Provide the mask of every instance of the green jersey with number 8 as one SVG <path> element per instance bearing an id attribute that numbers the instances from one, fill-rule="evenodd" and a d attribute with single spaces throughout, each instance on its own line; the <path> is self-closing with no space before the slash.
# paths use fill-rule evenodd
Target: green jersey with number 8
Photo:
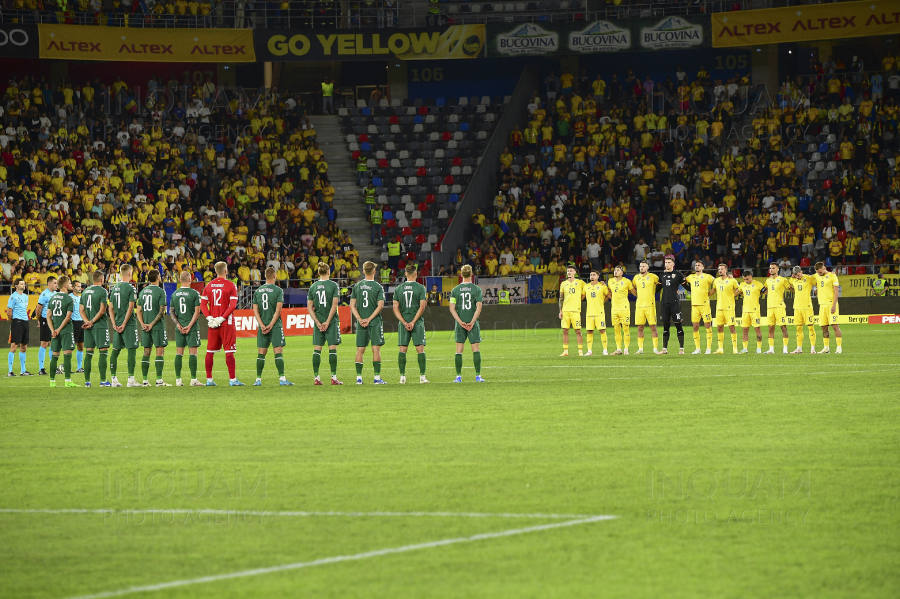
<path id="1" fill-rule="evenodd" d="M 264 325 L 268 325 L 272 320 L 276 312 L 278 302 L 283 304 L 284 294 L 282 289 L 276 285 L 272 284 L 264 284 L 255 291 L 253 298 L 253 305 L 258 306 L 259 315 Z"/>

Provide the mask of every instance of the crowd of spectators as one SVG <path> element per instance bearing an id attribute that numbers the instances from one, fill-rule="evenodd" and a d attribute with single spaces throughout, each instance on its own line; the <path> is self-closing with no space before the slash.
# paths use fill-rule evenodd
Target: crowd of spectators
<path id="1" fill-rule="evenodd" d="M 7 293 L 13 280 L 23 277 L 32 293 L 41 291 L 50 275 L 66 274 L 86 284 L 93 270 L 116 272 L 122 262 L 134 264 L 139 282 L 155 268 L 166 282 L 175 282 L 183 269 L 191 271 L 198 282 L 212 279 L 212 263 L 225 260 L 236 283 L 258 284 L 267 266 L 274 266 L 285 285 L 307 286 L 313 279 L 317 264 L 323 260 L 348 279 L 358 277 L 358 255 L 349 237 L 338 227 L 327 163 L 302 98 L 273 89 L 259 96 L 221 88 L 208 79 L 204 84 L 151 79 L 140 95 L 120 80 L 107 85 L 99 81 L 62 82 L 57 85 L 27 76 L 10 80 L 0 103 L 0 211 L 0 279 Z"/>
<path id="2" fill-rule="evenodd" d="M 454 265 L 470 264 L 483 275 L 561 273 L 573 262 L 586 274 L 593 268 L 611 272 L 614 264 L 632 264 L 648 258 L 652 268 L 662 268 L 664 255 L 674 255 L 680 269 L 699 259 L 711 267 L 720 260 L 734 269 L 763 269 L 770 263 L 807 266 L 821 259 L 844 273 L 868 271 L 859 265 L 873 265 L 886 274 L 900 267 L 900 173 L 894 168 L 900 106 L 900 59 L 887 55 L 875 71 L 865 71 L 856 56 L 850 68 L 831 60 L 814 64 L 813 76 L 785 80 L 779 90 L 754 90 L 747 75 L 713 80 L 705 67 L 690 75 L 680 68 L 662 83 L 628 70 L 625 77 L 551 72 L 528 105 L 528 121 L 514 128 L 495 175 L 499 190 L 486 214 L 479 210 L 472 216 L 468 246 L 457 251 Z"/>

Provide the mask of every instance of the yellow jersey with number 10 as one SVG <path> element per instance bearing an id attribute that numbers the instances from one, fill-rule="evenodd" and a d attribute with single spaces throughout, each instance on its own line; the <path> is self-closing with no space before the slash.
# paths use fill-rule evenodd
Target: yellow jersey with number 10
<path id="1" fill-rule="evenodd" d="M 589 283 L 585 285 L 585 292 L 587 308 L 586 314 L 588 317 L 597 316 L 601 316 L 605 314 L 604 303 L 609 292 L 607 286 L 601 281 L 596 283 Z"/>
<path id="2" fill-rule="evenodd" d="M 562 312 L 581 312 L 581 304 L 585 286 L 583 281 L 577 279 L 573 281 L 566 280 L 561 283 L 559 292 L 563 294 L 563 303 Z"/>
<path id="3" fill-rule="evenodd" d="M 743 302 L 743 314 L 756 313 L 760 312 L 759 300 L 760 302 L 760 294 L 764 286 L 755 280 L 748 284 L 745 282 L 740 283 L 739 287 L 742 294 Z"/>
<path id="4" fill-rule="evenodd" d="M 612 294 L 612 312 L 626 311 L 630 311 L 628 296 L 628 292 L 634 289 L 632 281 L 624 277 L 620 280 L 614 278 L 610 279 L 607 284 Z"/>

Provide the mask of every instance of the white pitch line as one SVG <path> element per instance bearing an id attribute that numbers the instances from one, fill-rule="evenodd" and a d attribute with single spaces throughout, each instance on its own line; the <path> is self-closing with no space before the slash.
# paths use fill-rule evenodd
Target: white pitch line
<path id="1" fill-rule="evenodd" d="M 0 508 L 0 513 L 23 514 L 90 514 L 109 515 L 118 512 L 141 512 L 147 514 L 174 514 L 203 513 L 213 515 L 226 515 L 247 512 L 258 513 L 267 517 L 346 517 L 350 518 L 371 517 L 422 517 L 467 518 L 539 519 L 566 519 L 593 518 L 598 516 L 585 514 L 499 513 L 456 512 L 347 512 L 325 511 L 273 511 L 254 509 L 186 509 L 182 508 L 164 509 L 143 509 L 139 508 L 119 509 L 110 508 L 104 509 L 32 509 Z"/>
<path id="2" fill-rule="evenodd" d="M 275 573 L 351 561 L 357 561 L 365 559 L 457 544 L 481 541 L 574 526 L 617 518 L 617 516 L 606 515 L 557 523 L 514 529 L 491 533 L 484 533 L 466 537 L 460 537 L 383 549 L 349 555 L 337 556 L 264 568 L 258 568 L 224 574 L 172 581 L 153 585 L 137 586 L 124 589 L 74 597 L 69 599 L 99 599 L 140 593 L 151 592 L 193 585 Z"/>

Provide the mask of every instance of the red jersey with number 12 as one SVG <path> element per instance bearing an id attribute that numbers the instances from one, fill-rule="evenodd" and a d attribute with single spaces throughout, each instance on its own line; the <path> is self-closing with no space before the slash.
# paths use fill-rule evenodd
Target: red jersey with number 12
<path id="1" fill-rule="evenodd" d="M 223 278 L 216 278 L 207 285 L 204 290 L 201 297 L 201 304 L 202 312 L 206 315 L 216 317 L 224 317 L 226 320 L 224 324 L 233 325 L 232 313 L 236 307 L 238 294 L 235 284 L 228 280 Z"/>

